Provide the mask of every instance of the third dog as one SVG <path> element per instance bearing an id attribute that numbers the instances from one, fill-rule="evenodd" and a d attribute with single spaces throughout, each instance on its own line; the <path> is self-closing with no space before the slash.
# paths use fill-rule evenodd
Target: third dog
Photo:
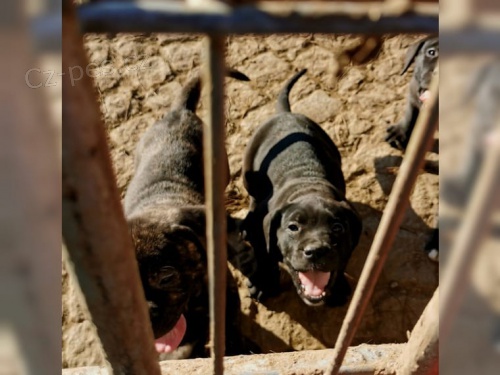
<path id="1" fill-rule="evenodd" d="M 405 151 L 417 120 L 422 105 L 429 93 L 429 89 L 432 78 L 436 71 L 437 67 L 439 52 L 439 43 L 438 38 L 430 36 L 420 40 L 411 46 L 407 53 L 405 64 L 402 73 L 403 75 L 414 62 L 415 66 L 409 89 L 405 113 L 403 117 L 398 123 L 387 128 L 387 135 L 385 139 L 392 147 Z"/>

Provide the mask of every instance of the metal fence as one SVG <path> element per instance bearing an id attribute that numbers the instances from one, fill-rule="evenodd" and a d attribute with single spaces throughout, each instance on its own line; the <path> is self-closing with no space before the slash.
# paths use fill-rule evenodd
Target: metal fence
<path id="1" fill-rule="evenodd" d="M 434 2 L 390 1 L 380 2 L 268 2 L 238 6 L 213 1 L 194 6 L 172 1 L 100 2 L 83 5 L 76 9 L 71 1 L 63 2 L 63 72 L 68 67 L 86 65 L 81 32 L 194 32 L 207 34 L 204 84 L 209 88 L 209 118 L 204 133 L 206 203 L 207 207 L 207 244 L 210 302 L 211 374 L 224 374 L 225 295 L 216 291 L 225 290 L 226 272 L 215 272 L 226 268 L 225 232 L 224 185 L 221 164 L 225 137 L 224 106 L 225 36 L 229 34 L 254 33 L 288 33 L 309 32 L 362 34 L 411 33 L 438 33 L 438 5 Z M 120 374 L 152 374 L 169 373 L 158 365 L 153 346 L 153 339 L 132 247 L 114 179 L 104 128 L 90 78 L 85 77 L 74 87 L 67 77 L 63 77 L 63 234 L 72 263 L 113 373 Z M 326 374 L 371 374 L 383 370 L 388 373 L 423 374 L 437 366 L 438 348 L 438 291 L 434 296 L 414 329 L 419 331 L 398 352 L 399 364 L 380 368 L 351 368 L 341 364 L 359 325 L 409 203 L 409 196 L 434 136 L 438 122 L 438 97 L 434 94 L 431 103 L 424 108 L 419 118 L 344 321 L 331 357 L 327 358 Z M 90 374 L 92 369 L 64 370 L 65 374 L 75 373 Z M 432 93 L 437 94 L 437 78 L 432 87 Z"/>

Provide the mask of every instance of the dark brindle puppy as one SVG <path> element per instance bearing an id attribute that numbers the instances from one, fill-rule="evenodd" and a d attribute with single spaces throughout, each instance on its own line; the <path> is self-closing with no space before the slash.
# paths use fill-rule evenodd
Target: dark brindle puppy
<path id="1" fill-rule="evenodd" d="M 412 45 L 408 50 L 404 67 L 402 73 L 403 75 L 414 62 L 415 67 L 409 88 L 405 113 L 402 119 L 398 123 L 387 128 L 387 135 L 385 139 L 392 147 L 405 151 L 418 117 L 423 102 L 429 94 L 430 84 L 433 76 L 437 70 L 438 57 L 439 53 L 439 42 L 437 37 L 429 36 Z"/>
<path id="2" fill-rule="evenodd" d="M 135 172 L 124 198 L 124 209 L 135 247 L 140 272 L 158 352 L 169 353 L 175 350 L 181 342 L 203 349 L 208 335 L 208 307 L 206 257 L 204 187 L 202 122 L 195 112 L 200 95 L 200 78 L 194 78 L 184 88 L 178 102 L 164 118 L 150 127 L 141 138 L 136 151 Z M 230 249 L 240 245 L 234 221 L 228 216 L 228 238 Z M 241 80 L 248 80 L 245 75 L 231 71 L 230 75 Z M 189 351 L 181 356 L 190 356 Z"/>
<path id="3" fill-rule="evenodd" d="M 253 294 L 257 296 L 261 292 L 269 295 L 277 292 L 279 279 L 278 261 L 282 261 L 289 273 L 301 298 L 307 305 L 337 305 L 345 303 L 349 292 L 348 285 L 344 277 L 344 271 L 350 257 L 359 240 L 362 224 L 355 210 L 345 198 L 345 183 L 341 168 L 341 156 L 336 146 L 319 125 L 303 115 L 291 113 L 288 96 L 293 85 L 307 70 L 303 70 L 295 75 L 285 86 L 279 96 L 277 106 L 278 114 L 260 126 L 250 141 L 245 152 L 243 169 L 245 186 L 251 197 L 250 211 L 244 223 L 248 238 L 255 248 L 258 264 L 258 275 L 251 280 Z"/>

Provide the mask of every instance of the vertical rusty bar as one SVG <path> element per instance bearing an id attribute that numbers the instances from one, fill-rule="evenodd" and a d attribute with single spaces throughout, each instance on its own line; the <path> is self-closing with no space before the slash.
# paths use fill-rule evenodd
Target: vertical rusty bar
<path id="1" fill-rule="evenodd" d="M 104 128 L 91 79 L 85 73 L 87 62 L 73 4 L 68 0 L 63 3 L 63 75 L 62 85 L 64 102 L 62 114 L 63 128 L 62 172 L 63 176 L 63 234 L 73 267 L 112 369 L 113 374 L 161 374 L 153 344 L 154 340 L 131 240 L 124 217 L 109 155 Z"/>
<path id="2" fill-rule="evenodd" d="M 431 144 L 438 124 L 438 80 L 434 79 L 431 90 L 434 95 L 429 106 L 424 107 L 418 119 L 409 143 L 408 148 L 385 209 L 357 286 L 336 342 L 333 361 L 325 374 L 338 375 L 343 359 L 360 323 L 386 259 L 409 203 L 409 197 L 414 184 L 423 164 L 425 155 Z"/>
<path id="3" fill-rule="evenodd" d="M 210 310 L 210 321 L 211 355 L 213 362 L 213 375 L 223 375 L 223 358 L 225 350 L 225 322 L 227 254 L 226 243 L 226 214 L 224 202 L 224 193 L 228 176 L 226 168 L 224 104 L 225 50 L 225 39 L 223 35 L 213 35 L 208 36 L 207 47 L 207 53 L 208 59 L 205 70 L 205 85 L 208 89 L 209 117 L 204 134 L 204 159 L 205 181 L 207 240 Z"/>
<path id="4" fill-rule="evenodd" d="M 406 345 L 398 361 L 398 368 L 397 375 L 438 374 L 437 368 L 439 357 L 439 289 L 437 289 L 416 324 Z"/>

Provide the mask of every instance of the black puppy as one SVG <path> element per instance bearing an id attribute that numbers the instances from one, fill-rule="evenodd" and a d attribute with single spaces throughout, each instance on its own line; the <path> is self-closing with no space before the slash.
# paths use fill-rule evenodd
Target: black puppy
<path id="1" fill-rule="evenodd" d="M 282 261 L 291 276 L 300 297 L 307 305 L 337 305 L 345 303 L 350 290 L 343 274 L 352 252 L 358 243 L 362 226 L 359 216 L 345 197 L 345 183 L 341 168 L 341 156 L 336 146 L 319 125 L 303 115 L 291 113 L 288 95 L 294 84 L 307 70 L 302 70 L 288 82 L 280 93 L 277 104 L 278 114 L 260 126 L 247 145 L 243 163 L 244 184 L 251 198 L 250 211 L 244 222 L 248 237 L 254 247 L 257 258 L 257 275 L 251 280 L 254 297 L 262 293 L 270 295 L 278 291 L 279 285 L 278 261 Z"/>
<path id="2" fill-rule="evenodd" d="M 404 117 L 396 124 L 388 127 L 385 140 L 393 147 L 401 150 L 405 150 L 408 144 L 411 135 L 419 114 L 422 103 L 429 92 L 429 89 L 432 78 L 437 69 L 439 50 L 438 37 L 430 36 L 420 40 L 411 46 L 407 53 L 405 64 L 401 74 L 405 73 L 414 61 L 415 67 L 409 88 L 408 95 Z"/>
<path id="3" fill-rule="evenodd" d="M 146 299 L 148 303 L 151 322 L 156 342 L 156 350 L 161 353 L 172 353 L 182 342 L 194 350 L 198 347 L 202 352 L 208 336 L 208 301 L 206 257 L 203 152 L 203 123 L 195 113 L 200 94 L 200 80 L 197 76 L 185 86 L 178 101 L 164 118 L 150 127 L 141 138 L 136 151 L 135 172 L 125 196 L 124 207 L 135 249 Z M 234 222 L 228 215 L 228 248 L 240 247 L 241 242 Z M 229 76 L 242 80 L 249 80 L 242 73 L 232 71 Z M 187 357 L 192 353 L 188 350 L 180 357 Z"/>

